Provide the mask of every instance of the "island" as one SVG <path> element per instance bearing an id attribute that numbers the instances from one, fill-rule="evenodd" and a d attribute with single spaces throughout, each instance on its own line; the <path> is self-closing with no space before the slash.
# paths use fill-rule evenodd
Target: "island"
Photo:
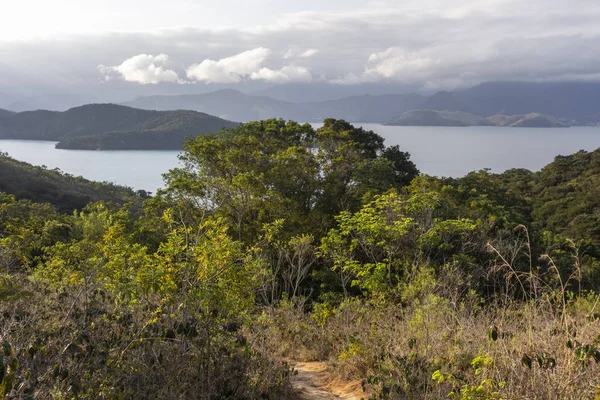
<path id="1" fill-rule="evenodd" d="M 522 115 L 513 115 L 511 116 L 498 114 L 486 118 L 466 112 L 460 111 L 442 111 L 426 109 L 418 109 L 404 112 L 397 117 L 385 123 L 384 125 L 397 126 L 443 126 L 450 127 L 487 126 L 512 127 L 542 127 L 546 128 L 553 127 L 561 128 L 568 127 L 568 124 L 551 116 L 538 113 L 533 113 Z"/>
<path id="2" fill-rule="evenodd" d="M 160 111 L 144 110 L 113 104 L 90 104 L 61 112 L 41 110 L 17 113 L 0 113 L 0 139 L 43 140 L 60 142 L 55 147 L 63 149 L 108 150 L 179 150 L 187 137 L 193 137 L 203 134 L 218 132 L 222 129 L 235 127 L 239 124 L 207 114 L 190 110 Z"/>

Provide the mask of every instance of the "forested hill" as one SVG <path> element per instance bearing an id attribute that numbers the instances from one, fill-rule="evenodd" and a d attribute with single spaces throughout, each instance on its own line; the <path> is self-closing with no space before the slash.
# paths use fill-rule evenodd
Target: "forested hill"
<path id="1" fill-rule="evenodd" d="M 543 229 L 561 233 L 573 239 L 590 241 L 600 250 L 600 148 L 592 152 L 581 151 L 575 154 L 566 156 L 557 156 L 554 161 L 532 176 L 530 189 L 533 196 L 532 202 L 533 208 L 533 220 Z M 600 256 L 600 252 L 596 255 Z"/>
<path id="2" fill-rule="evenodd" d="M 91 104 L 74 108 L 64 112 L 55 112 L 42 110 L 0 115 L 0 138 L 12 139 L 46 140 L 66 142 L 60 145 L 61 148 L 110 149 L 180 149 L 186 136 L 196 136 L 203 133 L 213 133 L 225 128 L 234 127 L 236 123 L 196 111 L 152 111 L 111 104 Z M 86 139 L 75 141 L 70 140 L 84 136 Z"/>
<path id="3" fill-rule="evenodd" d="M 135 193 L 132 189 L 108 183 L 103 183 L 91 181 L 63 173 L 57 170 L 49 170 L 18 161 L 0 153 L 0 191 L 12 194 L 18 199 L 25 199 L 41 203 L 49 203 L 53 205 L 60 211 L 69 213 L 76 209 L 82 209 L 91 202 L 98 201 L 105 201 L 120 204 L 127 202 L 141 203 L 142 198 L 147 196 L 144 192 Z"/>
<path id="4" fill-rule="evenodd" d="M 8 110 L 0 109 L 0 118 L 12 115 L 15 113 L 13 112 Z"/>

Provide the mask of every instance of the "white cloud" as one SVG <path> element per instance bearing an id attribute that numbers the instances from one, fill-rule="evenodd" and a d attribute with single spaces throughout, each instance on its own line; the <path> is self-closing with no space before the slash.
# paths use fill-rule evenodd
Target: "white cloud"
<path id="1" fill-rule="evenodd" d="M 349 73 L 345 75 L 340 77 L 334 78 L 329 80 L 330 83 L 340 85 L 353 85 L 362 83 L 362 82 L 360 77 L 353 73 Z"/>
<path id="2" fill-rule="evenodd" d="M 123 79 L 130 82 L 134 82 L 142 84 L 157 84 L 163 82 L 178 82 L 179 78 L 177 72 L 164 68 L 170 58 L 165 54 L 160 54 L 156 56 L 145 54 L 141 54 L 125 60 L 121 65 L 108 67 L 100 64 L 97 68 L 103 74 L 107 80 L 118 78 Z"/>
<path id="3" fill-rule="evenodd" d="M 312 75 L 308 69 L 304 67 L 298 67 L 290 65 L 291 66 L 285 66 L 278 70 L 274 70 L 269 68 L 262 68 L 258 71 L 251 74 L 250 78 L 253 80 L 261 80 L 272 83 L 304 82 L 309 82 L 313 79 Z"/>
<path id="4" fill-rule="evenodd" d="M 187 78 L 202 82 L 211 83 L 241 83 L 244 79 L 259 80 L 272 83 L 297 82 L 307 82 L 312 80 L 312 75 L 307 68 L 300 66 L 288 65 L 278 69 L 274 69 L 263 66 L 264 62 L 270 57 L 272 53 L 270 49 L 261 47 L 255 49 L 243 52 L 236 55 L 224 58 L 217 61 L 208 59 L 199 64 L 195 64 L 188 68 L 187 73 Z"/>
<path id="5" fill-rule="evenodd" d="M 437 65 L 438 61 L 433 59 L 426 55 L 419 54 L 419 52 L 408 51 L 401 48 L 389 48 L 385 51 L 369 55 L 369 63 L 374 64 L 367 67 L 363 75 L 373 77 L 378 76 L 388 79 L 417 79 Z"/>
<path id="6" fill-rule="evenodd" d="M 293 57 L 294 57 L 294 51 L 291 49 L 289 49 L 283 56 L 284 59 L 289 59 Z"/>
<path id="7" fill-rule="evenodd" d="M 238 83 L 258 70 L 263 62 L 271 55 L 271 49 L 260 47 L 239 54 L 221 59 L 217 61 L 209 59 L 204 60 L 199 64 L 194 64 L 187 69 L 187 78 L 209 83 Z"/>
<path id="8" fill-rule="evenodd" d="M 319 50 L 312 48 L 307 50 L 300 55 L 300 57 L 305 58 L 309 58 L 315 55 L 319 52 Z"/>

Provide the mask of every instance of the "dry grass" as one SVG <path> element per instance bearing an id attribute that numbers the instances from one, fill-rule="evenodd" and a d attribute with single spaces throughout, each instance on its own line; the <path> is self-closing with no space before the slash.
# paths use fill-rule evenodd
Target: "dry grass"
<path id="1" fill-rule="evenodd" d="M 320 327 L 314 314 L 307 314 L 288 303 L 276 310 L 262 332 L 261 343 L 280 355 L 304 361 L 317 360 L 327 361 L 332 371 L 343 379 L 362 379 L 372 388 L 373 398 L 415 398 L 446 399 L 454 387 L 466 392 L 464 385 L 476 387 L 483 383 L 485 391 L 482 397 L 461 397 L 461 393 L 454 398 L 555 399 L 593 399 L 600 394 L 600 361 L 593 349 L 589 354 L 578 353 L 578 346 L 596 348 L 600 339 L 600 321 L 589 317 L 598 311 L 597 297 L 573 299 L 567 304 L 566 313 L 548 301 L 514 303 L 498 308 L 493 306 L 473 307 L 464 302 L 455 306 L 443 298 L 430 294 L 405 307 L 352 300 L 345 302 Z M 453 381 L 437 384 L 431 377 L 436 370 L 452 375 Z M 474 359 L 484 356 L 494 361 L 478 370 L 472 364 Z M 569 340 L 574 346 L 567 346 Z"/>

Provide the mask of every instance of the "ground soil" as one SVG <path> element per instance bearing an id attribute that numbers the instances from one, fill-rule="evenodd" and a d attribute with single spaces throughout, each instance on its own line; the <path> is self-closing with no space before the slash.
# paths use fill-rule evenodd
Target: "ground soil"
<path id="1" fill-rule="evenodd" d="M 325 363 L 321 362 L 290 362 L 291 366 L 294 368 L 291 380 L 292 386 L 296 394 L 298 400 L 332 400 L 336 399 L 355 400 L 365 399 L 369 396 L 362 390 L 361 381 L 344 381 L 334 378 Z"/>

